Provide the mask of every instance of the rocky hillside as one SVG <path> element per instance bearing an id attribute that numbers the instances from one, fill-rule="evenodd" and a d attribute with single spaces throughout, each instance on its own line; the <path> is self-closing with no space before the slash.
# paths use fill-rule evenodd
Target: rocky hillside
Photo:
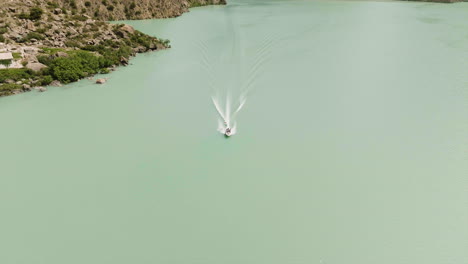
<path id="1" fill-rule="evenodd" d="M 27 12 L 27 7 L 38 6 L 44 9 L 61 9 L 69 11 L 74 15 L 81 14 L 87 15 L 97 20 L 129 20 L 140 19 L 161 18 L 176 17 L 187 11 L 191 7 L 213 4 L 226 4 L 225 0 L 0 0 L 0 3 L 3 2 L 3 8 L 8 8 L 17 12 Z"/>
<path id="2" fill-rule="evenodd" d="M 122 20 L 172 17 L 180 15 L 191 7 L 209 4 L 223 4 L 225 0 L 48 0 L 0 0 L 0 96 L 15 94 L 31 90 L 35 88 L 41 92 L 47 89 L 41 86 L 52 84 L 58 86 L 100 73 L 107 73 L 113 70 L 117 65 L 127 65 L 130 57 L 138 53 L 162 49 L 170 47 L 169 41 L 150 36 L 136 30 L 129 25 L 108 23 L 107 20 Z"/>

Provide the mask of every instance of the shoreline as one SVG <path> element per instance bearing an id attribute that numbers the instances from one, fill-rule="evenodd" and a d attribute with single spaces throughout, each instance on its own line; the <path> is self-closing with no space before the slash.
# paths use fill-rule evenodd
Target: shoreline
<path id="1" fill-rule="evenodd" d="M 97 74 L 106 74 L 114 71 L 116 67 L 128 65 L 130 59 L 139 53 L 143 53 L 170 48 L 169 40 L 159 39 L 141 32 L 126 24 L 115 24 L 125 20 L 141 20 L 177 17 L 189 11 L 190 8 L 211 5 L 226 5 L 226 0 L 189 0 L 181 2 L 176 1 L 156 8 L 151 0 L 142 0 L 136 4 L 127 0 L 119 0 L 117 5 L 111 5 L 105 0 L 91 0 L 79 3 L 72 1 L 66 3 L 37 0 L 34 4 L 29 1 L 13 0 L 0 7 L 0 62 L 0 97 L 13 95 L 36 90 L 40 92 L 47 91 L 47 86 L 59 86 L 80 80 L 92 77 Z M 404 2 L 456 3 L 468 0 L 426 0 L 422 1 L 412 0 Z M 106 78 L 95 80 L 99 85 L 106 82 Z"/>
<path id="2" fill-rule="evenodd" d="M 89 0 L 80 4 L 72 0 L 66 3 L 39 0 L 34 3 L 27 1 L 15 0 L 0 7 L 0 66 L 0 97 L 13 95 L 36 90 L 40 92 L 48 91 L 46 86 L 59 86 L 92 77 L 97 74 L 106 74 L 114 71 L 116 67 L 128 65 L 130 59 L 139 53 L 143 53 L 170 48 L 170 41 L 151 36 L 141 32 L 126 24 L 115 24 L 114 18 L 121 18 L 125 20 L 137 20 L 176 17 L 188 12 L 189 8 L 214 4 L 225 4 L 225 0 L 190 0 L 181 3 L 175 0 L 167 6 L 159 8 L 156 13 L 154 5 L 158 4 L 151 0 L 143 0 L 137 3 L 126 0 L 122 0 L 115 6 L 106 1 Z M 97 79 L 96 84 L 104 84 L 107 79 Z"/>

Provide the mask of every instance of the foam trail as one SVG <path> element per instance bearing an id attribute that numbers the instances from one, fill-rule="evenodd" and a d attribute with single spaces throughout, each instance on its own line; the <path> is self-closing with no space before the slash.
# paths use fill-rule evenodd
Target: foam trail
<path id="1" fill-rule="evenodd" d="M 230 117 L 231 101 L 229 95 L 229 93 L 226 97 L 226 117 L 225 121 L 226 121 L 228 128 L 229 126 L 230 121 Z"/>
<path id="2" fill-rule="evenodd" d="M 246 103 L 246 99 L 243 97 L 241 97 L 239 106 L 238 107 L 234 113 L 232 118 L 234 121 L 237 115 L 244 106 Z"/>
<path id="3" fill-rule="evenodd" d="M 220 107 L 218 102 L 217 101 L 214 97 L 213 95 L 212 98 L 211 96 L 214 105 L 218 113 L 224 122 L 226 121 L 226 120 L 225 116 Z"/>
<path id="4" fill-rule="evenodd" d="M 224 133 L 225 131 L 225 126 L 224 122 L 220 119 L 218 119 L 218 127 L 217 131 L 221 132 L 219 133 Z"/>
<path id="5" fill-rule="evenodd" d="M 212 97 L 212 101 L 219 115 L 218 122 L 218 127 L 217 131 L 218 131 L 223 134 L 225 133 L 226 126 L 231 128 L 231 135 L 234 135 L 236 132 L 236 123 L 232 124 L 231 125 L 230 108 L 230 102 L 229 97 L 227 97 L 226 104 L 226 112 L 222 111 L 219 103 L 213 95 Z"/>
<path id="6" fill-rule="evenodd" d="M 231 128 L 231 134 L 235 134 L 238 128 L 237 117 L 246 104 L 252 89 L 258 79 L 264 72 L 264 66 L 269 60 L 273 52 L 273 48 L 278 44 L 279 36 L 273 32 L 264 36 L 260 42 L 253 46 L 244 42 L 242 27 L 242 23 L 236 21 L 236 7 L 229 7 L 225 9 L 226 14 L 224 26 L 226 26 L 226 45 L 219 49 L 210 47 L 202 41 L 196 44 L 201 56 L 199 63 L 199 67 L 207 73 L 207 86 L 210 90 L 212 102 L 218 114 L 218 131 L 224 134 L 227 128 Z"/>

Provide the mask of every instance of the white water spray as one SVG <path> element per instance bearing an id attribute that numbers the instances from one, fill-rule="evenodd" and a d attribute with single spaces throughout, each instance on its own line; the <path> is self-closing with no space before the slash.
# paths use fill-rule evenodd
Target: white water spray
<path id="1" fill-rule="evenodd" d="M 231 106 L 232 99 L 228 96 L 226 97 L 225 106 L 224 112 L 220 104 L 220 103 L 216 97 L 212 96 L 212 100 L 213 104 L 219 115 L 218 122 L 218 132 L 225 134 L 226 128 L 230 128 L 231 132 L 231 136 L 237 133 L 237 126 L 236 117 L 246 103 L 246 100 L 242 98 L 239 101 L 239 106 L 233 112 Z"/>
<path id="2" fill-rule="evenodd" d="M 230 129 L 230 135 L 236 134 L 238 129 L 237 122 L 238 115 L 245 106 L 249 95 L 258 77 L 262 74 L 263 66 L 268 60 L 272 53 L 272 49 L 279 39 L 277 35 L 273 34 L 268 35 L 258 44 L 253 43 L 249 45 L 248 49 L 244 48 L 243 39 L 241 35 L 241 26 L 234 26 L 235 13 L 229 11 L 229 7 L 226 7 L 226 21 L 227 33 L 225 37 L 227 45 L 218 50 L 218 55 L 214 49 L 209 49 L 205 43 L 197 43 L 202 56 L 201 65 L 208 75 L 209 85 L 211 92 L 211 100 L 218 114 L 218 125 L 217 130 L 224 135 Z"/>

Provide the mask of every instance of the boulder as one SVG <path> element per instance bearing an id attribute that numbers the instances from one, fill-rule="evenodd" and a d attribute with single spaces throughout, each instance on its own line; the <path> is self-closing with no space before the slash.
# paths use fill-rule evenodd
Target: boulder
<path id="1" fill-rule="evenodd" d="M 56 80 L 55 80 L 51 82 L 50 85 L 51 86 L 57 87 L 61 87 L 62 85 L 60 81 Z"/>
<path id="2" fill-rule="evenodd" d="M 24 53 L 31 54 L 36 54 L 39 50 L 38 48 L 34 47 L 24 47 L 23 49 Z"/>
<path id="3" fill-rule="evenodd" d="M 139 46 L 137 47 L 136 47 L 132 49 L 135 54 L 138 53 L 142 53 L 147 51 L 147 48 L 143 46 Z"/>
<path id="4" fill-rule="evenodd" d="M 120 59 L 120 63 L 121 61 L 122 65 L 126 65 L 124 66 L 128 65 L 129 62 L 128 59 L 122 56 Z"/>
<path id="5" fill-rule="evenodd" d="M 47 67 L 47 66 L 41 63 L 37 62 L 29 62 L 26 66 L 26 68 L 33 70 L 35 72 L 37 72 Z"/>
<path id="6" fill-rule="evenodd" d="M 106 83 L 106 79 L 97 79 L 96 82 L 96 84 L 102 84 Z"/>
<path id="7" fill-rule="evenodd" d="M 53 46 L 53 42 L 49 41 L 50 40 L 47 40 L 43 41 L 43 44 L 46 46 Z"/>
<path id="8" fill-rule="evenodd" d="M 31 31 L 35 31 L 36 29 L 36 28 L 33 22 L 32 21 L 28 21 L 26 24 L 26 29 L 30 30 Z"/>
<path id="9" fill-rule="evenodd" d="M 38 62 L 38 60 L 36 56 L 34 55 L 29 54 L 25 54 L 24 59 L 23 61 L 32 62 Z"/>
<path id="10" fill-rule="evenodd" d="M 135 33 L 135 29 L 131 26 L 126 24 L 120 28 L 120 30 L 128 33 L 133 34 Z"/>
<path id="11" fill-rule="evenodd" d="M 63 47 L 64 45 L 62 42 L 58 41 L 54 41 L 53 44 L 53 46 L 58 47 Z"/>
<path id="12" fill-rule="evenodd" d="M 40 86 L 33 88 L 39 92 L 43 92 L 47 91 L 47 88 Z"/>
<path id="13" fill-rule="evenodd" d="M 31 88 L 31 86 L 27 84 L 23 84 L 23 89 L 29 91 Z"/>
<path id="14" fill-rule="evenodd" d="M 62 14 L 62 9 L 58 8 L 54 9 L 54 14 L 59 15 L 57 14 Z"/>
<path id="15" fill-rule="evenodd" d="M 56 57 L 69 57 L 69 55 L 67 53 L 63 52 L 58 52 L 53 55 Z"/>
<path id="16" fill-rule="evenodd" d="M 55 21 L 60 22 L 58 21 L 62 21 L 62 18 L 56 15 L 51 15 L 51 18 Z"/>

